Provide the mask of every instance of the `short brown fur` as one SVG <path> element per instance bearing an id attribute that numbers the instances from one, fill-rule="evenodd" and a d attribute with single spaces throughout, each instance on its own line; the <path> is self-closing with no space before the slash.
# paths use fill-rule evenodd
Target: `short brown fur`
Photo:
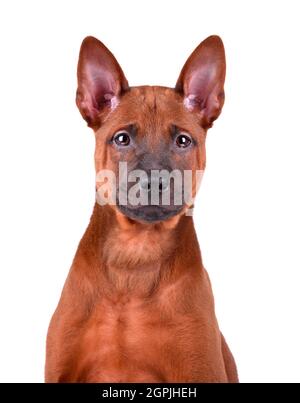
<path id="1" fill-rule="evenodd" d="M 130 219 L 115 206 L 101 206 L 96 203 L 89 225 L 80 243 L 62 293 L 60 301 L 50 323 L 47 341 L 46 382 L 238 382 L 234 360 L 218 326 L 215 314 L 213 296 L 209 279 L 203 265 L 192 217 L 184 214 L 190 206 L 186 205 L 180 213 L 168 219 L 153 223 Z M 224 94 L 220 88 L 211 104 L 205 105 L 196 99 L 189 111 L 183 102 L 188 95 L 188 80 L 193 71 L 188 69 L 193 64 L 185 66 L 175 89 L 145 86 L 129 88 L 123 72 L 109 51 L 94 38 L 87 38 L 82 46 L 78 70 L 79 85 L 77 103 L 83 116 L 94 130 L 96 138 L 95 167 L 97 172 L 102 169 L 112 169 L 117 173 L 119 160 L 127 161 L 129 165 L 137 156 L 137 152 L 131 149 L 123 155 L 109 143 L 113 133 L 132 124 L 136 125 L 139 138 L 151 155 L 158 155 L 163 145 L 168 146 L 169 129 L 172 124 L 191 134 L 198 143 L 188 155 L 170 154 L 171 162 L 182 169 L 205 170 L 205 141 L 207 129 L 220 112 L 224 101 Z M 99 102 L 102 86 L 94 98 L 87 88 L 84 65 L 94 47 L 105 62 L 96 68 L 107 68 L 116 86 L 109 84 L 109 93 L 118 99 L 117 107 Z M 214 46 L 219 52 L 220 41 L 219 37 L 210 37 L 200 50 L 205 55 Z M 219 86 L 225 76 L 225 62 L 216 80 Z"/>

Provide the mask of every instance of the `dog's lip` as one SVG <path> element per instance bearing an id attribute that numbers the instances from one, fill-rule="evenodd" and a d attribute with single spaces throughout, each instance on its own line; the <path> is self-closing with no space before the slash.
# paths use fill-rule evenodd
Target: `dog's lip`
<path id="1" fill-rule="evenodd" d="M 176 208 L 170 209 L 165 208 L 161 206 L 154 205 L 142 206 L 136 206 L 130 207 L 122 205 L 118 205 L 118 209 L 125 215 L 131 219 L 136 220 L 148 222 L 156 222 L 163 221 L 176 215 L 180 213 L 184 206 L 176 206 Z"/>

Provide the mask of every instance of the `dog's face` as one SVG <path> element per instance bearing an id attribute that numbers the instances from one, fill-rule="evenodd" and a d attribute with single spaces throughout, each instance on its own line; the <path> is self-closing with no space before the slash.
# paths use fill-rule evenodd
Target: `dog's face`
<path id="1" fill-rule="evenodd" d="M 144 222 L 156 222 L 166 220 L 185 212 L 195 195 L 197 182 L 197 172 L 203 172 L 205 165 L 205 140 L 207 130 L 220 114 L 224 101 L 225 57 L 222 41 L 219 37 L 213 36 L 208 38 L 197 47 L 184 66 L 174 89 L 154 86 L 130 87 L 117 61 L 107 48 L 95 38 L 89 37 L 84 40 L 81 48 L 78 67 L 78 86 L 76 102 L 83 117 L 94 130 L 96 138 L 95 165 L 97 174 L 104 171 L 114 173 L 116 181 L 105 187 L 107 192 L 114 195 L 115 204 L 114 208 L 129 218 Z M 187 180 L 190 187 L 190 193 L 186 199 Z M 98 181 L 98 187 L 104 184 L 103 179 Z"/>

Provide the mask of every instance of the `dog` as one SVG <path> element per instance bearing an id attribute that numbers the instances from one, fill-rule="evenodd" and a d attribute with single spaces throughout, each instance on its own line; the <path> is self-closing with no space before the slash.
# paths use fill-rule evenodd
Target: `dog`
<path id="1" fill-rule="evenodd" d="M 218 326 L 210 280 L 204 268 L 191 214 L 191 210 L 197 187 L 196 171 L 204 172 L 206 159 L 205 144 L 207 131 L 220 114 L 224 103 L 225 53 L 222 41 L 218 36 L 209 36 L 193 51 L 182 69 L 175 87 L 148 86 L 130 87 L 120 66 L 111 52 L 96 38 L 86 37 L 81 46 L 77 71 L 78 81 L 76 103 L 82 116 L 95 133 L 95 173 L 108 171 L 120 176 L 120 163 L 126 164 L 128 175 L 135 170 L 143 171 L 144 176 L 135 184 L 127 180 L 127 195 L 136 185 L 140 192 L 158 188 L 159 202 L 150 204 L 120 203 L 124 181 L 113 189 L 113 181 L 96 180 L 97 193 L 105 183 L 107 189 L 96 203 L 87 229 L 80 242 L 56 310 L 50 322 L 47 338 L 45 382 L 156 382 L 160 383 L 179 382 L 202 382 L 235 383 L 238 379 L 235 361 Z M 175 204 L 175 182 L 150 176 L 150 171 L 192 171 L 192 198 Z M 170 194 L 170 203 L 164 206 L 160 198 L 167 189 Z M 117 202 L 103 204 L 104 193 Z"/>

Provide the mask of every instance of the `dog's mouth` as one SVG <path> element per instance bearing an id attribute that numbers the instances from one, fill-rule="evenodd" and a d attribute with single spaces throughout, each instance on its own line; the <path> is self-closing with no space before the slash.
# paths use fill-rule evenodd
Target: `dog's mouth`
<path id="1" fill-rule="evenodd" d="M 145 222 L 152 223 L 166 220 L 177 215 L 182 211 L 183 207 L 182 205 L 178 206 L 173 206 L 172 208 L 168 208 L 156 205 L 138 206 L 131 207 L 133 206 L 118 205 L 117 207 L 124 215 L 133 220 L 143 221 Z"/>

